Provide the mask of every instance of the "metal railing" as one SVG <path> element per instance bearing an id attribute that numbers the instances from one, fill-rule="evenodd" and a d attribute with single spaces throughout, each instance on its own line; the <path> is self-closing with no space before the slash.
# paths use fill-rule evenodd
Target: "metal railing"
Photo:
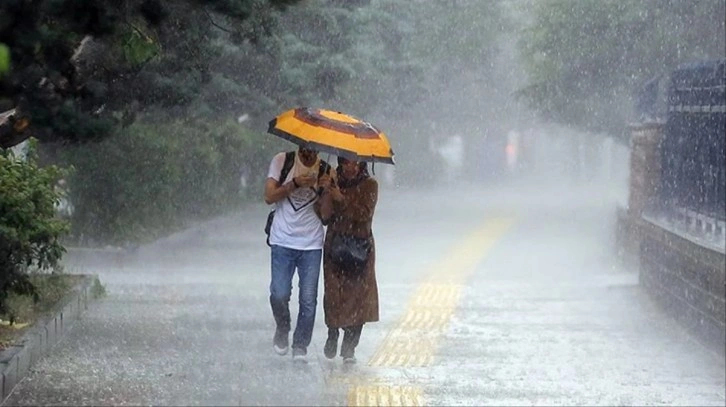
<path id="1" fill-rule="evenodd" d="M 691 209 L 680 207 L 674 207 L 669 209 L 659 208 L 661 209 L 651 208 L 643 213 L 643 218 L 646 220 L 682 237 L 700 245 L 726 254 L 726 220 L 717 218 L 708 214 L 701 213 Z"/>

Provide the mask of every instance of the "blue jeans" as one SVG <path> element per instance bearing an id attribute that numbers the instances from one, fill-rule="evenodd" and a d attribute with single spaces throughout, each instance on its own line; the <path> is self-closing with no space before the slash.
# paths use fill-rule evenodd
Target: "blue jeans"
<path id="1" fill-rule="evenodd" d="M 270 302 L 278 331 L 284 334 L 290 333 L 290 320 L 289 303 L 292 291 L 292 281 L 296 268 L 298 272 L 299 309 L 292 347 L 306 349 L 311 341 L 316 312 L 318 285 L 322 254 L 322 250 L 299 250 L 273 245 L 271 249 L 271 269 Z"/>

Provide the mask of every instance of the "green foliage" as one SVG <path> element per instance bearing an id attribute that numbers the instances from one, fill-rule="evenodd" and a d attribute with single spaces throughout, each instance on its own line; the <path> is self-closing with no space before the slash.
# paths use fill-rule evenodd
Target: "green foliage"
<path id="1" fill-rule="evenodd" d="M 500 2 L 463 1 L 451 2 L 404 2 L 392 0 L 378 0 L 352 3 L 329 0 L 314 0 L 290 8 L 288 13 L 280 16 L 280 25 L 285 28 L 278 37 L 281 89 L 284 93 L 286 105 L 328 105 L 365 117 L 410 115 L 417 106 L 437 102 L 439 94 L 448 90 L 452 81 L 468 71 L 476 72 L 483 82 L 492 72 L 491 60 L 496 53 L 495 41 L 504 28 Z M 436 118 L 436 110 L 426 112 L 429 119 Z"/>
<path id="2" fill-rule="evenodd" d="M 31 323 L 40 315 L 55 310 L 64 298 L 71 293 L 75 283 L 79 280 L 79 276 L 66 274 L 57 272 L 50 273 L 38 272 L 33 272 L 28 275 L 28 280 L 34 288 L 35 295 L 28 295 L 12 292 L 7 295 L 5 311 L 1 319 L 8 320 L 12 323 L 16 322 Z"/>
<path id="3" fill-rule="evenodd" d="M 83 142 L 100 139 L 114 132 L 118 126 L 130 124 L 147 109 L 161 106 L 178 108 L 190 103 L 210 79 L 211 65 L 218 50 L 217 39 L 256 43 L 273 32 L 276 13 L 299 0 L 183 0 L 171 2 L 156 0 L 129 0 L 122 2 L 111 0 L 3 0 L 0 4 L 0 41 L 10 48 L 14 69 L 0 77 L 2 104 L 17 108 L 23 117 L 29 118 L 34 135 L 44 142 L 66 141 Z M 0 68 L 6 58 L 0 57 Z"/>
<path id="4" fill-rule="evenodd" d="M 34 314 L 33 310 L 36 302 L 33 297 L 29 295 L 19 294 L 15 292 L 10 292 L 5 299 L 5 309 L 6 315 L 4 319 L 8 320 L 11 324 L 20 321 L 29 321 Z"/>
<path id="5" fill-rule="evenodd" d="M 129 31 L 124 35 L 123 48 L 124 57 L 126 62 L 133 66 L 141 65 L 160 53 L 160 46 L 150 37 L 138 29 L 134 29 Z"/>
<path id="6" fill-rule="evenodd" d="M 425 125 L 423 132 L 439 133 L 428 125 L 434 123 L 453 132 L 458 132 L 467 137 L 473 132 L 466 116 L 473 114 L 479 120 L 492 115 L 476 103 L 486 99 L 487 106 L 499 103 L 488 93 L 495 79 L 494 59 L 498 54 L 499 39 L 508 23 L 502 10 L 502 1 L 457 0 L 449 2 L 395 2 L 394 8 L 396 15 L 406 9 L 403 15 L 410 15 L 408 25 L 401 29 L 400 44 L 393 50 L 409 54 L 410 65 L 400 67 L 404 72 L 414 70 L 424 72 L 416 78 L 419 88 L 403 87 L 412 90 L 404 100 L 411 99 L 417 102 L 406 106 L 415 113 L 401 112 L 411 120 Z M 397 84 L 392 87 L 397 90 L 402 84 Z"/>
<path id="7" fill-rule="evenodd" d="M 149 240 L 183 226 L 187 220 L 205 218 L 238 205 L 240 201 L 240 172 L 259 135 L 249 133 L 235 122 L 211 123 L 189 119 L 157 124 L 143 119 L 102 142 L 78 146 L 68 151 L 66 159 L 77 169 L 71 179 L 71 199 L 75 208 L 73 216 L 73 235 L 84 244 L 103 243 L 122 244 Z"/>
<path id="8" fill-rule="evenodd" d="M 406 44 L 401 44 L 402 27 L 413 22 L 400 23 L 389 1 L 359 2 L 354 3 L 326 0 L 305 1 L 288 8 L 285 13 L 271 14 L 276 23 L 273 35 L 261 37 L 257 42 L 237 42 L 232 35 L 217 42 L 219 52 L 213 56 L 209 79 L 197 93 L 201 98 L 193 103 L 193 110 L 207 109 L 212 119 L 218 115 L 248 113 L 252 119 L 251 126 L 264 127 L 269 119 L 281 111 L 298 105 L 319 106 L 343 110 L 366 118 L 378 111 L 398 113 L 424 92 L 417 85 L 421 79 L 422 67 L 411 60 L 411 53 L 404 50 Z"/>
<path id="9" fill-rule="evenodd" d="M 504 28 L 506 20 L 501 12 L 499 2 L 491 1 L 464 0 L 453 2 L 426 2 L 415 6 L 413 13 L 416 23 L 412 28 L 412 50 L 418 57 L 427 61 L 426 65 L 448 73 L 459 72 L 464 69 L 478 69 L 488 65 L 496 49 L 493 45 L 497 36 Z"/>
<path id="10" fill-rule="evenodd" d="M 26 273 L 31 268 L 48 269 L 56 267 L 65 250 L 59 240 L 68 230 L 68 223 L 57 218 L 55 206 L 59 199 L 59 193 L 55 188 L 59 179 L 68 173 L 56 166 L 38 167 L 35 145 L 31 144 L 25 159 L 16 157 L 10 149 L 0 152 L 0 193 L 0 312 L 8 295 L 12 292 L 19 294 L 35 294 L 35 290 Z"/>
<path id="11" fill-rule="evenodd" d="M 30 280 L 36 289 L 40 301 L 36 307 L 39 311 L 44 312 L 51 310 L 55 306 L 70 292 L 77 280 L 77 276 L 54 272 L 55 273 L 34 273 L 30 275 Z"/>
<path id="12" fill-rule="evenodd" d="M 107 290 L 105 286 L 101 283 L 99 278 L 95 277 L 97 278 L 94 278 L 93 284 L 90 289 L 90 293 L 92 298 L 94 299 L 98 299 L 106 296 L 107 294 Z"/>
<path id="13" fill-rule="evenodd" d="M 0 78 L 10 70 L 10 61 L 11 61 L 9 48 L 4 44 L 0 43 Z"/>
<path id="14" fill-rule="evenodd" d="M 429 139 L 431 122 L 456 121 L 460 101 L 441 100 L 441 93 L 456 93 L 452 86 L 466 87 L 476 94 L 478 84 L 490 81 L 496 39 L 501 31 L 499 2 L 464 1 L 448 2 L 403 2 L 395 0 L 233 0 L 132 0 L 121 2 L 94 0 L 40 0 L 38 10 L 28 10 L 21 0 L 0 4 L 0 40 L 12 35 L 14 57 L 24 58 L 21 69 L 25 76 L 13 72 L 13 98 L 32 108 L 33 123 L 45 141 L 72 141 L 67 144 L 45 144 L 55 155 L 78 169 L 69 180 L 74 239 L 86 245 L 145 241 L 183 226 L 187 219 L 210 217 L 251 198 L 258 201 L 270 157 L 277 151 L 293 148 L 289 143 L 245 129 L 231 119 L 247 113 L 246 127 L 261 130 L 279 112 L 301 104 L 342 110 L 372 121 L 389 132 L 399 155 L 399 173 L 415 177 L 420 161 L 440 165 L 419 137 Z M 3 10 L 23 19 L 31 29 L 24 31 L 2 22 Z M 40 82 L 49 71 L 50 84 L 42 92 L 27 84 Z M 35 71 L 30 43 L 46 65 Z M 240 174 L 247 176 L 248 188 L 240 190 Z M 87 3 L 92 6 L 89 10 L 68 11 Z M 98 33 L 91 40 L 84 36 L 90 32 Z M 63 78 L 71 82 L 62 90 Z M 66 9 L 48 8 L 51 3 Z M 80 50 L 71 64 L 70 56 Z"/>
<path id="15" fill-rule="evenodd" d="M 499 105 L 487 88 L 495 82 L 493 61 L 497 54 L 499 37 L 507 23 L 501 11 L 502 3 L 497 1 L 478 1 L 474 0 L 405 2 L 393 0 L 377 0 L 351 14 L 350 28 L 353 46 L 345 55 L 354 72 L 350 80 L 339 88 L 335 101 L 345 108 L 350 106 L 352 110 L 371 120 L 388 133 L 397 154 L 396 177 L 406 183 L 414 185 L 431 183 L 440 173 L 443 165 L 439 156 L 429 148 L 429 140 L 436 141 L 457 132 L 467 138 L 480 136 L 472 127 L 472 121 L 479 123 L 486 122 L 483 118 L 494 115 L 484 109 Z M 426 169 L 422 172 L 422 163 L 426 163 Z M 478 102 L 487 101 L 483 107 Z"/>
<path id="16" fill-rule="evenodd" d="M 723 17 L 726 13 L 726 3 L 721 0 L 650 0 L 586 0 L 576 1 L 558 0 L 534 3 L 534 22 L 524 30 L 520 46 L 529 76 L 529 84 L 518 92 L 531 106 L 549 119 L 598 132 L 605 131 L 615 135 L 621 134 L 632 106 L 629 98 L 637 86 L 653 76 L 666 73 L 681 63 L 694 60 L 723 57 L 726 39 Z"/>

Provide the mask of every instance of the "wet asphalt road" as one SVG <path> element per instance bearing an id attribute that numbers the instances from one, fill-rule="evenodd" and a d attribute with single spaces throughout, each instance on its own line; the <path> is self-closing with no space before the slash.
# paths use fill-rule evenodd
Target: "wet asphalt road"
<path id="1" fill-rule="evenodd" d="M 381 305 L 381 322 L 365 325 L 355 366 L 344 366 L 339 359 L 329 361 L 321 354 L 325 335 L 320 294 L 316 327 L 307 365 L 293 364 L 290 356 L 275 356 L 270 345 L 274 326 L 268 303 L 269 255 L 262 230 L 267 209 L 262 204 L 230 216 L 214 220 L 114 259 L 67 258 L 69 271 L 98 273 L 110 294 L 93 305 L 53 353 L 38 363 L 5 403 L 9 405 L 541 405 L 726 405 L 724 360 L 696 342 L 657 309 L 637 285 L 637 273 L 617 265 L 612 246 L 616 193 L 587 189 L 463 186 L 447 191 L 382 190 L 374 226 L 377 244 L 377 268 Z"/>

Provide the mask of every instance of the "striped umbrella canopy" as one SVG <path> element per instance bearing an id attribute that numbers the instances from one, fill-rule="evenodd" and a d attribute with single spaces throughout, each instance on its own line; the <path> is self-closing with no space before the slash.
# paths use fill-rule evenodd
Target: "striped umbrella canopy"
<path id="1" fill-rule="evenodd" d="M 369 123 L 355 117 L 339 112 L 330 110 L 302 107 L 286 111 L 269 122 L 268 132 L 283 138 L 301 146 L 332 154 L 355 161 L 368 161 L 394 164 L 394 155 L 388 139 L 384 133 Z"/>

